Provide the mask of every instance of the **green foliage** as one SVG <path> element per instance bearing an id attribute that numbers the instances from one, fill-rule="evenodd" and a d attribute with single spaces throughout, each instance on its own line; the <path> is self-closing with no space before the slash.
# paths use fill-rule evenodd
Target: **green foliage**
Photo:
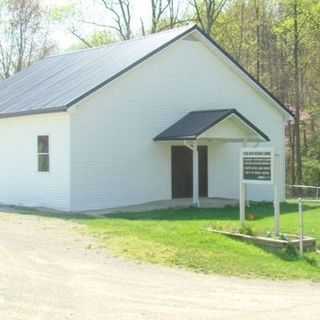
<path id="1" fill-rule="evenodd" d="M 291 126 L 289 131 L 290 135 L 288 153 L 288 181 L 299 184 L 306 184 L 319 185 L 319 157 L 304 156 L 305 165 L 302 171 L 304 181 L 297 181 L 301 173 L 300 161 L 302 154 L 302 150 L 307 149 L 314 133 L 310 131 L 311 119 L 318 124 L 315 135 L 319 130 L 320 93 L 319 89 L 320 85 L 320 0 L 315 0 L 237 0 L 229 2 L 214 24 L 213 35 L 218 41 L 231 55 L 266 87 L 285 104 L 300 114 L 301 123 L 297 126 Z M 300 132 L 301 139 L 294 139 L 297 135 L 297 127 Z"/>
<path id="2" fill-rule="evenodd" d="M 55 7 L 51 9 L 50 14 L 51 20 L 58 23 L 62 23 L 67 19 L 71 19 L 75 18 L 78 14 L 76 7 L 75 8 L 74 4 L 65 4 L 67 5 L 59 6 Z"/>
<path id="3" fill-rule="evenodd" d="M 98 47 L 106 45 L 112 43 L 116 41 L 112 34 L 106 31 L 97 31 L 86 37 L 86 43 L 90 45 L 90 47 Z M 88 45 L 87 45 L 82 42 L 80 42 L 75 45 L 69 48 L 70 51 L 89 48 L 88 47 Z"/>
<path id="4" fill-rule="evenodd" d="M 320 162 L 319 160 L 306 157 L 303 158 L 304 178 L 304 183 L 307 185 L 315 186 L 319 186 L 320 184 Z"/>
<path id="5" fill-rule="evenodd" d="M 97 31 L 90 35 L 87 40 L 91 45 L 93 47 L 97 47 L 105 45 L 112 43 L 116 41 L 115 39 L 110 32 L 104 31 Z"/>
<path id="6" fill-rule="evenodd" d="M 280 241 L 281 240 L 289 241 L 287 240 L 289 239 L 287 234 L 285 234 L 281 233 L 279 237 Z"/>
<path id="7" fill-rule="evenodd" d="M 248 224 L 242 224 L 239 230 L 239 233 L 246 235 L 252 236 L 254 235 L 254 231 L 253 231 L 251 226 Z"/>
<path id="8" fill-rule="evenodd" d="M 310 138 L 308 142 L 308 146 L 305 151 L 304 154 L 303 159 L 304 179 L 304 183 L 308 185 L 319 186 L 320 184 L 320 136 L 316 133 L 315 132 L 311 138 Z"/>
<path id="9" fill-rule="evenodd" d="M 298 252 L 296 248 L 293 244 L 289 242 L 284 251 L 286 255 L 290 258 L 297 258 L 299 256 Z"/>

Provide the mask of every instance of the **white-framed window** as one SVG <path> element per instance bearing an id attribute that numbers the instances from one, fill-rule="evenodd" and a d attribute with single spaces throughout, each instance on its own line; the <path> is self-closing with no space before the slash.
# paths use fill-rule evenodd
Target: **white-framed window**
<path id="1" fill-rule="evenodd" d="M 38 167 L 38 171 L 41 172 L 49 172 L 49 136 L 47 135 L 39 135 L 37 138 L 37 147 Z"/>

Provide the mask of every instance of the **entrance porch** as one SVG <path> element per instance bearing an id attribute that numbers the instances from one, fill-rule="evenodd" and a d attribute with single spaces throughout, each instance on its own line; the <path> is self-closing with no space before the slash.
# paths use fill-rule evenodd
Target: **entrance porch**
<path id="1" fill-rule="evenodd" d="M 230 143 L 239 143 L 244 146 L 248 143 L 257 143 L 269 141 L 269 138 L 258 128 L 235 109 L 220 109 L 216 110 L 197 111 L 189 113 L 154 138 L 155 142 L 168 144 L 171 148 L 171 172 L 172 200 L 178 200 L 181 198 L 192 198 L 192 204 L 195 208 L 200 206 L 200 201 L 202 196 L 205 200 L 208 195 L 208 180 L 214 178 L 209 176 L 210 168 L 215 163 L 210 163 L 208 156 L 208 150 L 211 142 Z M 225 169 L 231 168 L 236 163 L 230 163 L 226 160 Z M 246 192 L 242 188 L 239 192 Z"/>

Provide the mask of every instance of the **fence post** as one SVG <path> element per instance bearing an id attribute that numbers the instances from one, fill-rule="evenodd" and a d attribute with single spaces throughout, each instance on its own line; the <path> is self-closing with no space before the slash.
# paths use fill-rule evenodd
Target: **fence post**
<path id="1" fill-rule="evenodd" d="M 273 204 L 274 208 L 275 230 L 275 235 L 278 237 L 280 234 L 280 209 L 279 192 L 277 175 L 278 173 L 278 160 L 279 156 L 278 154 L 274 154 L 274 160 L 273 158 L 274 163 L 273 166 L 274 176 L 273 178 L 274 200 Z"/>
<path id="2" fill-rule="evenodd" d="M 298 200 L 299 205 L 299 209 L 300 227 L 299 244 L 299 252 L 301 257 L 303 257 L 303 250 L 304 252 L 303 244 L 304 232 L 304 228 L 303 213 L 302 200 L 300 197 Z"/>

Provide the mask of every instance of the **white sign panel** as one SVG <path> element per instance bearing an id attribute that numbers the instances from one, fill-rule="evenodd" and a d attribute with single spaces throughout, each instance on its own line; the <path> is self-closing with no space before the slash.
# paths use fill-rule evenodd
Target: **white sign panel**
<path id="1" fill-rule="evenodd" d="M 273 175 L 274 156 L 273 149 L 269 148 L 243 148 L 241 151 L 241 179 L 243 183 L 273 184 Z"/>

